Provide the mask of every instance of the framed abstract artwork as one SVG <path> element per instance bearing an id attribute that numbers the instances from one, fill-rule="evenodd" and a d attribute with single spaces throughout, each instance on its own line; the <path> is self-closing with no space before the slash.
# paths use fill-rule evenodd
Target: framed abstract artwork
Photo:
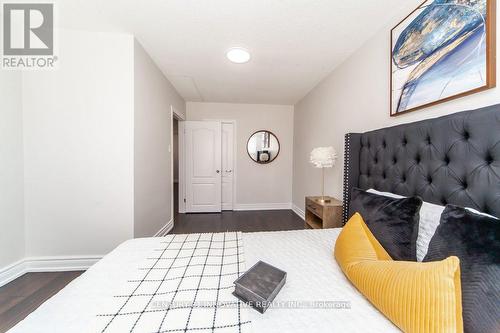
<path id="1" fill-rule="evenodd" d="M 395 27 L 391 31 L 391 117 L 495 87 L 496 83 L 496 4 L 495 0 L 427 0 Z"/>

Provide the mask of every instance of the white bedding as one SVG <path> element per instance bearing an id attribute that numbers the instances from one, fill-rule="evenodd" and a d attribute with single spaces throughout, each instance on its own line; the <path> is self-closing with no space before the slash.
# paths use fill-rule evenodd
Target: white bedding
<path id="1" fill-rule="evenodd" d="M 253 233 L 243 234 L 244 256 L 248 268 L 260 259 L 287 271 L 287 282 L 275 300 L 279 304 L 293 305 L 308 306 L 311 301 L 323 301 L 342 306 L 350 305 L 350 309 L 271 308 L 263 315 L 250 309 L 246 312 L 252 321 L 250 329 L 256 332 L 398 332 L 397 328 L 371 305 L 349 282 L 344 276 L 332 255 L 333 245 L 341 229 L 313 230 Z M 150 238 L 130 240 L 121 245 L 58 293 L 12 329 L 10 333 L 57 332 L 102 332 L 102 318 L 96 315 L 106 313 L 116 305 L 116 295 L 130 294 L 130 276 L 138 276 L 138 267 L 143 267 L 144 261 L 173 235 L 162 238 Z M 155 332 L 150 327 L 144 325 L 135 327 L 134 332 Z"/>
<path id="2" fill-rule="evenodd" d="M 325 301 L 350 302 L 351 309 L 269 309 L 263 316 L 254 311 L 250 311 L 254 332 L 367 332 L 400 332 L 395 326 L 363 297 L 345 277 L 333 256 L 333 247 L 341 229 L 325 229 L 323 230 L 305 230 L 295 231 L 251 233 L 243 234 L 245 249 L 246 264 L 248 268 L 260 259 L 267 262 L 287 272 L 287 281 L 275 300 L 279 302 L 292 301 Z"/>

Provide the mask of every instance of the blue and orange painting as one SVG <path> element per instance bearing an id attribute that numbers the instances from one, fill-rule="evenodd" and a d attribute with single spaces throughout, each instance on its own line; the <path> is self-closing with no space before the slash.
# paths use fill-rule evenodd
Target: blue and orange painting
<path id="1" fill-rule="evenodd" d="M 488 0 L 429 0 L 424 3 L 400 24 L 392 30 L 392 86 L 391 99 L 393 115 L 414 109 L 488 85 L 487 40 Z"/>

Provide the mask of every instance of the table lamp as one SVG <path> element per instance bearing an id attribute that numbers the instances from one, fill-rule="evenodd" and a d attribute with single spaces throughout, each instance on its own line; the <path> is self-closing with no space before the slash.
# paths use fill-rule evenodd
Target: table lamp
<path id="1" fill-rule="evenodd" d="M 337 158 L 336 150 L 332 147 L 319 147 L 314 149 L 313 149 L 310 155 L 310 162 L 317 168 L 322 168 L 322 196 L 320 202 L 325 203 L 332 201 L 325 198 L 324 193 L 324 168 L 331 168 L 335 165 L 335 161 Z"/>

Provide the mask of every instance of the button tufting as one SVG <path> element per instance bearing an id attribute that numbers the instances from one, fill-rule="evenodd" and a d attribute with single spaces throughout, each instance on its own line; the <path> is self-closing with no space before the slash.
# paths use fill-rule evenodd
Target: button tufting
<path id="1" fill-rule="evenodd" d="M 364 149 L 359 152 L 359 169 L 363 170 L 363 174 L 356 184 L 363 188 L 375 187 L 405 194 L 415 193 L 436 204 L 467 204 L 478 203 L 477 208 L 498 215 L 499 211 L 495 205 L 495 197 L 484 189 L 496 185 L 494 175 L 500 165 L 500 154 L 496 151 L 498 140 L 488 135 L 494 127 L 476 130 L 477 124 L 470 120 L 468 116 L 464 118 L 460 116 L 457 121 L 453 120 L 438 130 L 434 122 L 388 129 L 372 133 L 355 136 L 353 142 L 361 143 Z M 497 120 L 496 116 L 487 121 L 493 123 Z M 486 203 L 490 206 L 488 211 Z"/>

